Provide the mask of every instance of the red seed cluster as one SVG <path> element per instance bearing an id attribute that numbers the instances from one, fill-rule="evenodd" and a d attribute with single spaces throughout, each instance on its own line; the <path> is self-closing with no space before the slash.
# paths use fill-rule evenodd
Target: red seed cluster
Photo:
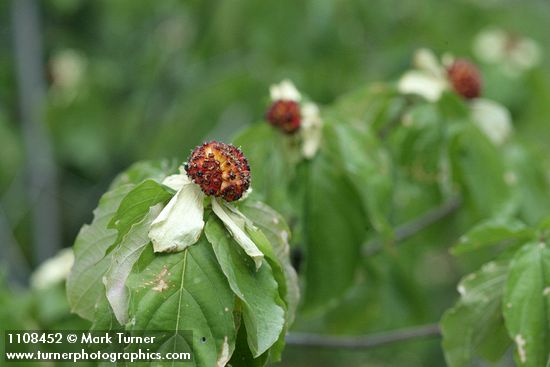
<path id="1" fill-rule="evenodd" d="M 448 77 L 456 93 L 467 99 L 471 99 L 479 97 L 481 94 L 482 80 L 481 75 L 477 67 L 472 63 L 462 59 L 458 59 L 447 69 Z"/>
<path id="2" fill-rule="evenodd" d="M 200 145 L 194 149 L 184 167 L 188 175 L 195 183 L 199 185 L 205 194 L 223 198 L 228 202 L 240 199 L 250 186 L 250 168 L 247 159 L 239 149 L 234 146 L 214 141 Z"/>
<path id="3" fill-rule="evenodd" d="M 272 125 L 280 129 L 287 134 L 293 134 L 299 129 L 301 121 L 300 107 L 298 103 L 290 100 L 277 100 L 271 105 L 266 114 L 266 118 L 270 123 Z"/>

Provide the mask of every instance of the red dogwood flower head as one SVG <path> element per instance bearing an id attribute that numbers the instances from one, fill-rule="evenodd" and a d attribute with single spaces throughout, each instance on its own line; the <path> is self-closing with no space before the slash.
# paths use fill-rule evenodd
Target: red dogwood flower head
<path id="1" fill-rule="evenodd" d="M 229 202 L 240 199 L 250 186 L 250 167 L 246 158 L 240 150 L 232 145 L 214 141 L 200 145 L 194 149 L 184 167 L 189 178 L 198 185 L 205 194 L 217 197 L 221 197 Z"/>
<path id="2" fill-rule="evenodd" d="M 270 123 L 270 124 L 288 134 L 293 134 L 299 130 L 301 122 L 301 117 L 300 106 L 298 102 L 291 100 L 275 100 L 266 113 L 266 118 Z"/>
<path id="3" fill-rule="evenodd" d="M 466 99 L 473 99 L 479 97 L 481 94 L 482 81 L 481 74 L 476 66 L 472 63 L 463 59 L 456 59 L 447 69 L 448 78 L 455 92 Z"/>

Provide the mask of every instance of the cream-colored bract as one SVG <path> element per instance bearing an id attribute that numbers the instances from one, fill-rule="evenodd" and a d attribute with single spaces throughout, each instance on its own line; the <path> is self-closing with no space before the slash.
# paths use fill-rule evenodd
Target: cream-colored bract
<path id="1" fill-rule="evenodd" d="M 155 252 L 176 252 L 181 251 L 197 242 L 201 236 L 204 226 L 203 216 L 204 212 L 204 200 L 206 196 L 197 184 L 193 183 L 188 177 L 184 169 L 180 167 L 180 174 L 168 176 L 162 183 L 177 192 L 152 223 L 149 234 Z M 214 214 L 219 217 L 235 240 L 254 261 L 257 269 L 261 266 L 264 255 L 246 233 L 246 226 L 252 226 L 251 222 L 233 206 L 222 199 L 213 197 L 211 201 Z"/>
<path id="2" fill-rule="evenodd" d="M 476 124 L 495 145 L 502 145 L 508 138 L 511 135 L 513 128 L 512 128 L 510 112 L 501 105 L 493 101 L 480 98 L 478 98 L 471 101 L 470 105 L 473 119 Z"/>
<path id="3" fill-rule="evenodd" d="M 445 69 L 434 53 L 430 50 L 425 48 L 421 48 L 416 51 L 413 58 L 413 63 L 416 68 L 435 77 L 440 78 L 445 78 Z"/>
<path id="4" fill-rule="evenodd" d="M 509 33 L 501 29 L 493 28 L 482 30 L 475 38 L 473 44 L 473 51 L 477 58 L 486 63 L 500 65 L 503 72 L 512 77 L 520 76 L 524 72 L 536 66 L 540 63 L 542 53 L 540 47 L 534 40 Z"/>
<path id="5" fill-rule="evenodd" d="M 63 105 L 71 103 L 77 97 L 80 90 L 85 76 L 87 65 L 86 57 L 81 53 L 72 49 L 64 49 L 54 54 L 49 63 L 53 82 L 50 89 L 54 103 Z"/>
<path id="6" fill-rule="evenodd" d="M 405 94 L 413 94 L 418 95 L 431 102 L 435 102 L 439 100 L 445 91 L 451 90 L 451 86 L 449 82 L 445 71 L 454 61 L 452 55 L 444 55 L 440 62 L 431 50 L 425 49 L 418 49 L 414 55 L 413 62 L 415 69 L 406 72 L 400 79 L 397 86 L 400 93 Z M 513 130 L 510 114 L 506 108 L 496 102 L 482 98 L 476 98 L 467 101 L 470 108 L 472 120 L 487 137 L 496 145 L 500 145 L 504 143 L 511 134 Z"/>
<path id="7" fill-rule="evenodd" d="M 31 276 L 30 281 L 31 286 L 36 289 L 44 289 L 54 285 L 60 283 L 66 279 L 74 262 L 74 254 L 72 248 L 62 250 L 55 256 L 45 261 L 35 270 Z"/>
<path id="8" fill-rule="evenodd" d="M 204 195 L 199 186 L 190 181 L 185 174 L 180 174 L 167 177 L 162 183 L 178 191 L 161 212 L 157 218 L 152 222 L 149 234 L 155 252 L 177 252 L 182 250 L 198 241 L 204 227 L 203 213 L 204 211 Z"/>
<path id="9" fill-rule="evenodd" d="M 415 69 L 408 71 L 402 76 L 398 82 L 398 89 L 401 94 L 413 94 L 418 95 L 432 102 L 438 101 L 444 91 L 451 89 L 447 79 L 445 69 L 442 62 L 438 60 L 434 53 L 430 50 L 423 48 L 416 51 L 413 57 L 413 64 Z"/>
<path id="10" fill-rule="evenodd" d="M 310 102 L 305 102 L 301 108 L 302 118 L 300 132 L 302 139 L 302 154 L 307 159 L 312 159 L 315 155 L 319 148 L 321 143 L 323 122 L 322 122 L 318 106 L 314 103 Z"/>
<path id="11" fill-rule="evenodd" d="M 447 88 L 447 82 L 443 79 L 419 70 L 412 70 L 405 73 L 400 79 L 398 83 L 398 90 L 404 94 L 412 94 L 419 95 L 428 100 L 434 102 L 438 100 Z"/>
<path id="12" fill-rule="evenodd" d="M 322 130 L 323 122 L 321 118 L 319 108 L 315 103 L 307 101 L 302 101 L 302 95 L 295 86 L 288 78 L 279 83 L 270 86 L 270 94 L 272 101 L 283 100 L 288 100 L 300 103 L 301 123 L 299 132 L 301 140 L 301 145 L 302 156 L 307 159 L 312 159 L 319 149 L 322 137 Z"/>
<path id="13" fill-rule="evenodd" d="M 300 102 L 302 97 L 300 93 L 295 86 L 290 80 L 286 79 L 277 84 L 271 85 L 270 90 L 270 96 L 272 101 L 283 100 L 287 100 L 291 101 Z"/>
<path id="14" fill-rule="evenodd" d="M 254 261 L 257 269 L 261 266 L 264 255 L 257 247 L 250 237 L 246 233 L 246 227 L 252 225 L 251 222 L 246 219 L 246 217 L 234 207 L 229 207 L 229 204 L 218 198 L 213 198 L 212 203 L 212 207 L 213 211 L 224 224 L 235 240 Z"/>

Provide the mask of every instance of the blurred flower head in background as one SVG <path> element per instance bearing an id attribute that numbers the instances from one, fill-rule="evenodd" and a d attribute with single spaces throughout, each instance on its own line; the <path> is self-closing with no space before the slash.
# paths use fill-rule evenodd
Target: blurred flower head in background
<path id="1" fill-rule="evenodd" d="M 31 276 L 30 283 L 33 288 L 38 289 L 45 289 L 62 282 L 65 281 L 69 273 L 74 262 L 74 254 L 72 248 L 67 248 L 62 250 L 55 256 L 45 261 L 35 270 Z"/>
<path id="2" fill-rule="evenodd" d="M 473 120 L 483 133 L 497 146 L 505 143 L 513 131 L 512 121 L 510 113 L 505 107 L 498 103 L 488 99 L 478 98 L 471 101 L 470 106 L 472 117 Z"/>
<path id="3" fill-rule="evenodd" d="M 85 56 L 80 52 L 73 49 L 65 49 L 54 54 L 49 63 L 52 82 L 51 89 L 55 102 L 62 104 L 68 104 L 73 101 L 76 97 L 85 74 L 87 66 L 87 61 Z"/>
<path id="4" fill-rule="evenodd" d="M 397 87 L 400 93 L 418 95 L 431 102 L 437 102 L 445 92 L 451 90 L 467 100 L 471 113 L 472 120 L 489 139 L 496 145 L 502 145 L 508 138 L 512 131 L 511 115 L 507 109 L 499 103 L 480 97 L 481 93 L 482 79 L 480 72 L 474 64 L 462 59 L 456 59 L 447 53 L 439 61 L 431 50 L 425 49 L 420 49 L 415 53 L 413 62 L 415 69 L 408 71 L 399 79 Z"/>
<path id="5" fill-rule="evenodd" d="M 270 86 L 270 96 L 273 103 L 268 110 L 266 116 L 267 120 L 274 126 L 287 133 L 292 133 L 299 132 L 299 136 L 301 140 L 301 147 L 303 158 L 310 159 L 314 157 L 319 147 L 322 137 L 322 122 L 319 109 L 317 105 L 310 101 L 304 101 L 301 94 L 290 80 L 286 79 L 281 82 Z"/>
<path id="6" fill-rule="evenodd" d="M 473 51 L 477 58 L 483 62 L 489 64 L 495 64 L 501 67 L 502 71 L 507 75 L 511 77 L 518 77 L 523 73 L 535 67 L 540 63 L 542 51 L 539 46 L 534 40 L 500 29 L 493 28 L 481 31 L 476 37 L 473 42 Z"/>
<path id="7" fill-rule="evenodd" d="M 294 85 L 292 81 L 285 79 L 278 84 L 270 85 L 270 94 L 271 100 L 275 102 L 275 101 L 279 100 L 288 101 L 300 102 L 302 98 L 301 94 Z"/>

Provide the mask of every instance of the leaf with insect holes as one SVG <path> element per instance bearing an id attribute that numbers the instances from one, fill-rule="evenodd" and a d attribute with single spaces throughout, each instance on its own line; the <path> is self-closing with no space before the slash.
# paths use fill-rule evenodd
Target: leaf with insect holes
<path id="1" fill-rule="evenodd" d="M 443 337 L 443 347 L 446 360 L 450 367 L 458 367 L 467 366 L 474 357 L 481 356 L 489 360 L 496 361 L 500 359 L 511 343 L 507 335 L 502 314 L 502 298 L 506 281 L 508 266 L 506 262 L 489 262 L 478 271 L 463 278 L 458 287 L 460 298 L 456 305 L 445 313 L 441 321 L 441 326 Z"/>
<path id="2" fill-rule="evenodd" d="M 278 292 L 279 286 L 273 275 L 273 270 L 265 258 L 261 267 L 257 269 L 253 261 L 230 236 L 218 218 L 211 216 L 205 228 L 205 234 L 211 244 L 219 264 L 228 281 L 231 288 L 242 304 L 244 324 L 247 330 L 248 344 L 254 357 L 258 357 L 270 348 L 279 338 L 285 323 L 285 309 Z"/>
<path id="3" fill-rule="evenodd" d="M 102 278 L 111 265 L 112 260 L 109 252 L 115 243 L 122 238 L 133 224 L 143 218 L 150 206 L 166 199 L 167 194 L 165 189 L 154 181 L 146 179 L 153 176 L 157 180 L 161 180 L 169 172 L 173 170 L 174 165 L 166 161 L 151 161 L 136 163 L 117 177 L 111 185 L 111 190 L 104 194 L 94 212 L 94 219 L 90 225 L 84 225 L 77 236 L 74 246 L 75 262 L 67 281 L 67 295 L 72 311 L 84 318 L 90 320 L 95 320 L 98 313 L 96 309 L 100 305 L 106 305 L 105 290 Z M 108 224 L 116 222 L 115 217 L 120 221 L 111 229 Z M 110 312 L 110 310 L 99 307 L 105 312 Z"/>
<path id="4" fill-rule="evenodd" d="M 75 262 L 67 281 L 67 295 L 71 310 L 87 320 L 94 320 L 94 308 L 100 298 L 105 296 L 105 289 L 101 279 L 110 265 L 110 261 L 106 256 L 108 249 L 117 239 L 117 230 L 106 227 L 123 199 L 132 189 L 134 185 L 126 184 L 104 194 L 101 199 L 97 208 L 94 212 L 94 219 L 90 225 L 83 226 L 74 243 Z"/>
<path id="5" fill-rule="evenodd" d="M 503 302 L 503 311 L 509 335 L 515 343 L 516 351 L 515 357 L 518 366 L 533 367 L 545 366 L 549 362 L 550 352 L 550 247 L 545 243 L 530 243 L 519 249 L 511 261 Z"/>
<path id="6" fill-rule="evenodd" d="M 197 243 L 178 253 L 154 254 L 152 247 L 147 247 L 135 265 L 126 283 L 130 293 L 129 319 L 128 330 L 136 337 L 148 331 L 163 330 L 174 331 L 162 338 L 155 339 L 155 343 L 149 346 L 152 351 L 170 350 L 193 345 L 193 365 L 204 367 L 216 366 L 218 360 L 224 360 L 234 351 L 236 335 L 234 314 L 235 297 L 220 267 L 210 244 L 203 235 Z M 184 330 L 192 330 L 192 340 L 185 334 L 179 334 Z"/>

